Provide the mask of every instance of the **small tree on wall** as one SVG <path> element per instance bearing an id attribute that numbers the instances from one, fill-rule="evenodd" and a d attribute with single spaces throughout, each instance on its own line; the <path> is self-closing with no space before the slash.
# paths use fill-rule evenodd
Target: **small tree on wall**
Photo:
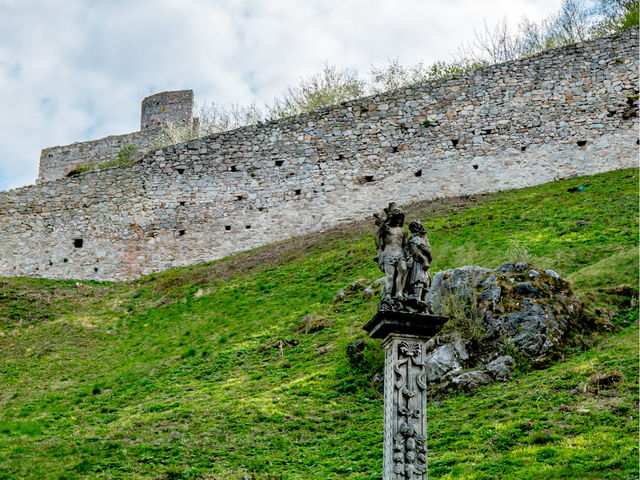
<path id="1" fill-rule="evenodd" d="M 314 110 L 363 96 L 366 91 L 366 83 L 358 78 L 357 72 L 346 69 L 339 70 L 334 66 L 325 63 L 321 71 L 300 79 L 298 85 L 287 87 L 281 95 L 275 98 L 272 105 L 266 105 L 267 116 L 272 119 L 281 118 Z"/>

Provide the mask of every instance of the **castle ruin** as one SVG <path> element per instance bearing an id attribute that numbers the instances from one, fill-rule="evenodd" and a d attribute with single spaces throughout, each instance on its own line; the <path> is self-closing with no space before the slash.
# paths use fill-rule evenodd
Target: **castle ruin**
<path id="1" fill-rule="evenodd" d="M 553 50 L 538 55 L 327 107 L 313 112 L 238 129 L 150 151 L 134 164 L 65 177 L 73 165 L 111 156 L 132 138 L 145 138 L 144 131 L 157 128 L 168 118 L 192 122 L 192 92 L 169 92 L 149 97 L 143 101 L 141 131 L 123 136 L 43 150 L 38 184 L 0 193 L 0 276 L 28 276 L 106 280 L 123 280 L 174 267 L 212 260 L 265 244 L 362 218 L 394 201 L 405 202 L 523 187 L 572 176 L 590 174 L 638 165 L 638 120 L 635 113 L 638 91 L 638 30 L 630 29 L 609 36 Z"/>
<path id="2" fill-rule="evenodd" d="M 141 109 L 141 126 L 140 131 L 126 134 L 109 136 L 102 139 L 85 142 L 77 142 L 70 145 L 47 148 L 42 150 L 39 165 L 39 174 L 35 183 L 41 183 L 63 178 L 79 166 L 103 162 L 107 159 L 117 157 L 120 150 L 130 145 L 141 151 L 145 151 L 152 147 L 154 141 L 165 125 L 172 123 L 191 126 L 194 122 L 193 115 L 193 90 L 182 90 L 158 93 L 145 98 L 142 102 Z"/>

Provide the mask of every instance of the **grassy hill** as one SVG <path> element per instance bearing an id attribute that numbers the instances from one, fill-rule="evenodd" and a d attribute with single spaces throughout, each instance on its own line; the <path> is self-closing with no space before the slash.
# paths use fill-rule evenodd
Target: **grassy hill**
<path id="1" fill-rule="evenodd" d="M 344 350 L 350 342 L 367 338 L 361 327 L 374 313 L 377 301 L 354 291 L 339 303 L 332 300 L 337 291 L 355 280 L 382 276 L 373 262 L 373 222 L 361 222 L 205 264 L 168 271 L 121 284 L 0 278 L 0 479 L 148 478 L 153 479 L 376 479 L 381 477 L 383 401 L 370 379 L 383 362 L 379 342 L 368 341 L 364 362 L 352 366 Z M 453 395 L 428 404 L 430 479 L 477 478 L 549 479 L 553 478 L 638 479 L 638 170 L 633 169 L 565 180 L 522 190 L 417 204 L 407 208 L 407 217 L 425 220 L 434 254 L 433 271 L 469 264 L 494 267 L 508 260 L 523 259 L 561 273 L 603 315 L 611 316 L 619 331 L 590 338 L 592 347 L 575 351 L 546 370 L 530 371 L 524 366 L 509 383 L 489 385 L 472 395 Z"/>

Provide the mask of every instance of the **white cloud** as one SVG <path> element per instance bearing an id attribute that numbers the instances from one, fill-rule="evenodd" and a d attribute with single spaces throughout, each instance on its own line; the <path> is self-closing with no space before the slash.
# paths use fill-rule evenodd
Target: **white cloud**
<path id="1" fill-rule="evenodd" d="M 483 2 L 468 0 L 439 1 L 409 0 L 258 0 L 180 0 L 104 1 L 0 0 L 0 190 L 34 183 L 41 148 L 138 130 L 141 99 L 150 94 L 165 90 L 193 88 L 198 103 L 214 101 L 221 104 L 271 101 L 283 88 L 316 71 L 326 62 L 367 72 L 369 65 L 397 57 L 405 62 L 449 60 L 461 43 L 472 39 L 474 28 L 481 29 L 484 18 L 491 26 L 506 17 L 514 26 L 524 15 L 537 20 L 559 9 L 560 0 L 494 0 Z"/>

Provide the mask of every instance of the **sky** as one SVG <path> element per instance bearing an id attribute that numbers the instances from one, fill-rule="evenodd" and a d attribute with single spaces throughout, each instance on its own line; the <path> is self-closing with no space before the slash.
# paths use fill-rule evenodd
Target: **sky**
<path id="1" fill-rule="evenodd" d="M 167 0 L 0 0 L 0 191 L 32 184 L 37 176 L 39 156 L 43 148 L 140 130 L 140 100 L 151 94 L 168 90 L 193 89 L 196 105 L 213 102 L 220 105 L 266 103 L 302 77 L 318 71 L 326 63 L 367 73 L 371 65 L 380 65 L 395 57 L 404 63 L 451 61 L 461 45 L 474 39 L 474 33 L 505 19 L 515 27 L 524 15 L 535 22 L 559 10 L 561 0 Z"/>

